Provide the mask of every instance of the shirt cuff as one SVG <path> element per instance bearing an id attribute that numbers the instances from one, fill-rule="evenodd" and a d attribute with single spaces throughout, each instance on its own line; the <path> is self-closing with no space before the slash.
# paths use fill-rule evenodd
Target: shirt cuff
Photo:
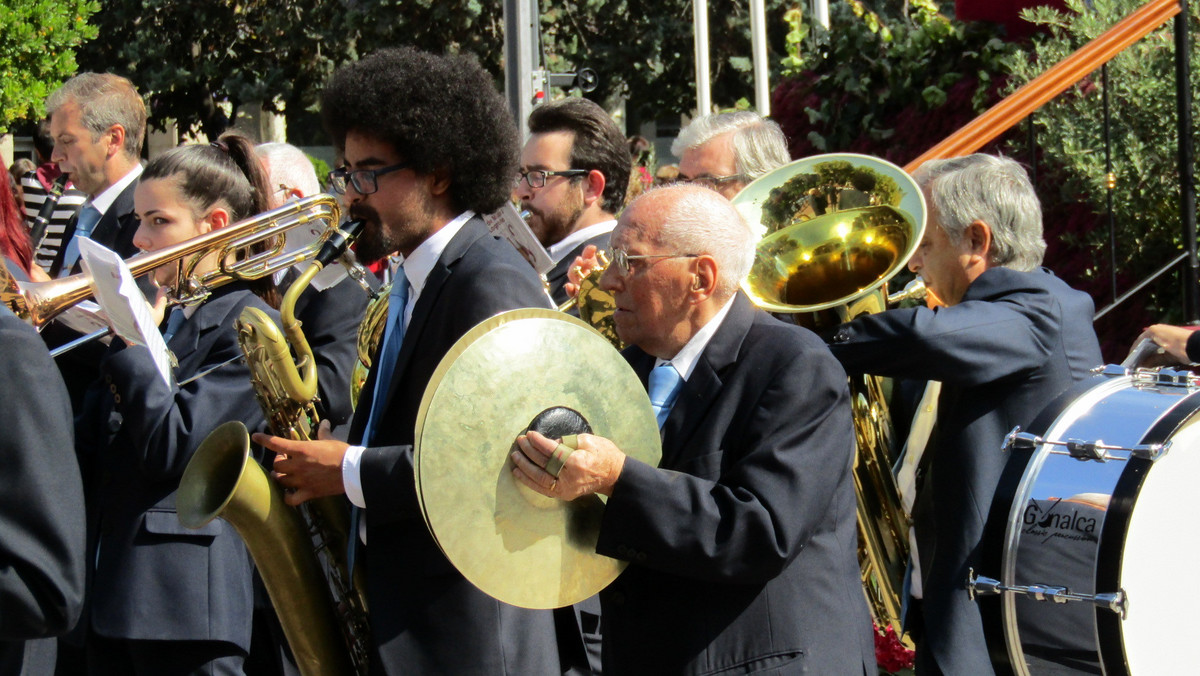
<path id="1" fill-rule="evenodd" d="M 342 464 L 342 476 L 346 497 L 356 506 L 365 509 L 366 507 L 361 478 L 361 464 L 365 446 L 349 446 L 346 450 Z"/>

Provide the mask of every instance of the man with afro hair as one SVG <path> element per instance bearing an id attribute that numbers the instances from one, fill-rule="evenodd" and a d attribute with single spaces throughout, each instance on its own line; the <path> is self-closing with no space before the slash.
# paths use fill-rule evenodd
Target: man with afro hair
<path id="1" fill-rule="evenodd" d="M 415 492 L 412 449 L 416 416 L 427 383 L 447 350 L 475 324 L 505 310 L 549 305 L 538 276 L 511 244 L 493 237 L 478 214 L 494 211 L 508 199 L 517 165 L 517 129 L 502 97 L 474 58 L 401 48 L 384 50 L 337 70 L 322 95 L 322 116 L 345 165 L 330 174 L 332 189 L 342 194 L 350 217 L 367 221 L 356 253 L 366 263 L 398 251 L 405 260 L 395 273 L 386 328 L 350 425 L 350 447 L 323 431 L 317 441 L 297 442 L 257 434 L 254 439 L 280 454 L 274 467 L 292 505 L 325 495 L 346 494 L 362 516 L 354 534 L 365 543 L 354 556 L 363 560 L 374 650 L 372 674 L 561 674 L 552 613 L 516 608 L 490 598 L 467 581 L 444 556 L 424 523 Z"/>

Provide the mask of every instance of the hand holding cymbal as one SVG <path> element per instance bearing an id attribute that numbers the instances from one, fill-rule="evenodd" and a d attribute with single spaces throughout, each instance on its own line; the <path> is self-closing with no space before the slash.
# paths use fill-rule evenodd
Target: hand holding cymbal
<path id="1" fill-rule="evenodd" d="M 517 438 L 518 451 L 514 451 L 510 457 L 514 465 L 513 476 L 523 484 L 543 495 L 564 500 L 573 500 L 579 497 L 594 494 L 609 496 L 623 468 L 626 456 L 609 440 L 598 436 L 582 434 L 558 443 L 533 430 Z"/>

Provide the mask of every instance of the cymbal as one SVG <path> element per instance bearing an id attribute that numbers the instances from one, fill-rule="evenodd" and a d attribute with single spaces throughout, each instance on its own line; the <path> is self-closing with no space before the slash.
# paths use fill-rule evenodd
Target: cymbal
<path id="1" fill-rule="evenodd" d="M 432 376 L 418 412 L 414 450 L 414 465 L 417 493 L 426 523 L 444 554 L 469 581 L 493 598 L 520 607 L 542 609 L 567 606 L 592 596 L 616 578 L 628 563 L 594 553 L 604 506 L 604 497 L 595 495 L 568 502 L 539 495 L 514 480 L 509 454 L 517 438 L 543 410 L 565 406 L 583 415 L 594 434 L 608 438 L 629 456 L 657 467 L 662 454 L 659 432 L 646 390 L 620 353 L 588 325 L 563 313 L 539 309 L 523 309 L 500 314 L 472 328 L 448 352 Z"/>

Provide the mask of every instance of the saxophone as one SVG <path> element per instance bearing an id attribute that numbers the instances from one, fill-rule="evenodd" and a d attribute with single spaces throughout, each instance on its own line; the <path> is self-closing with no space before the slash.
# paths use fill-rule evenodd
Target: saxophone
<path id="1" fill-rule="evenodd" d="M 177 504 L 180 521 L 195 528 L 220 515 L 237 529 L 255 561 L 302 674 L 367 674 L 369 662 L 369 626 L 361 576 L 349 571 L 345 558 L 349 533 L 349 515 L 342 500 L 332 497 L 309 501 L 294 511 L 285 505 L 280 488 L 248 454 L 249 442 L 244 426 L 237 422 L 224 425 L 206 438 L 189 463 L 180 485 Z M 315 275 L 344 253 L 364 224 L 358 220 L 344 225 L 326 241 L 312 265 L 288 288 L 281 305 L 282 331 L 267 314 L 256 308 L 245 308 L 236 323 L 239 342 L 249 368 L 256 395 L 274 435 L 297 440 L 316 439 L 318 390 L 315 358 L 294 312 L 296 301 Z M 340 632 L 342 642 L 329 639 Z M 294 361 L 288 343 L 298 356 Z"/>

